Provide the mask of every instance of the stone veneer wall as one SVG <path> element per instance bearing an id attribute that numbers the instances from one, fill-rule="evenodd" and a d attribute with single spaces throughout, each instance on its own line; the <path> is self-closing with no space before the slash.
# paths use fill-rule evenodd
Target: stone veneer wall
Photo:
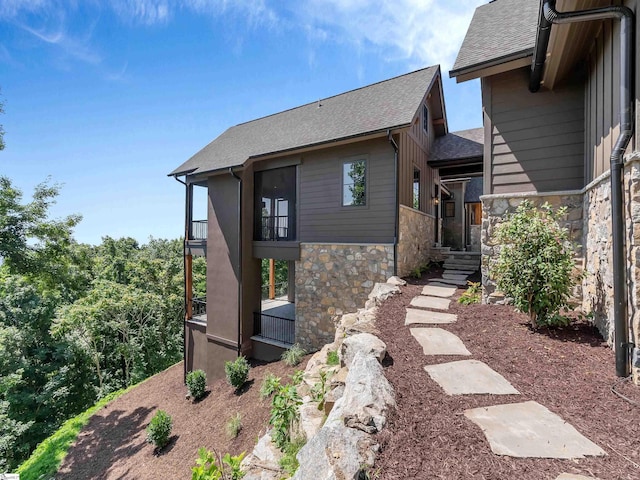
<path id="1" fill-rule="evenodd" d="M 398 254 L 398 269 L 397 274 L 401 277 L 409 275 L 413 270 L 426 264 L 431 260 L 431 254 L 430 250 L 435 238 L 435 217 L 414 209 L 401 205 L 399 212 L 399 231 Z"/>
<path id="2" fill-rule="evenodd" d="M 531 201 L 535 206 L 540 207 L 547 201 L 554 209 L 561 207 L 567 207 L 566 217 L 560 220 L 561 225 L 569 230 L 571 239 L 576 247 L 577 260 L 582 267 L 583 223 L 583 195 L 581 191 L 568 191 L 543 194 L 529 193 L 501 194 L 481 196 L 482 208 L 481 254 L 482 262 L 483 303 L 504 303 L 504 296 L 497 290 L 495 281 L 491 274 L 491 265 L 496 262 L 501 246 L 494 240 L 495 228 L 504 221 L 507 214 L 515 212 L 516 207 L 525 200 Z M 574 295 L 577 299 L 581 299 L 581 294 L 578 290 Z"/>
<path id="3" fill-rule="evenodd" d="M 592 314 L 594 323 L 609 344 L 613 344 L 614 336 L 613 313 L 612 228 L 611 224 L 610 175 L 608 171 L 580 191 L 558 192 L 547 194 L 512 194 L 488 195 L 481 197 L 483 207 L 482 250 L 483 303 L 498 303 L 504 299 L 496 290 L 495 282 L 491 279 L 490 268 L 500 248 L 492 239 L 494 230 L 508 212 L 512 212 L 519 203 L 526 198 L 539 205 L 547 201 L 554 206 L 568 206 L 567 218 L 561 220 L 571 233 L 571 238 L 578 248 L 578 255 L 582 261 L 584 273 L 580 290 L 575 293 L 585 314 Z M 636 346 L 633 353 L 633 375 L 636 383 L 640 383 L 640 276 L 640 151 L 626 157 L 624 179 L 626 228 L 628 316 L 631 320 L 631 340 Z"/>
<path id="4" fill-rule="evenodd" d="M 355 244 L 332 244 L 300 243 L 300 260 L 295 262 L 296 342 L 308 350 L 317 350 L 327 343 L 332 342 L 335 334 L 335 319 L 345 313 L 354 312 L 366 302 L 369 293 L 375 283 L 384 283 L 386 279 L 393 275 L 394 259 L 393 245 Z"/>

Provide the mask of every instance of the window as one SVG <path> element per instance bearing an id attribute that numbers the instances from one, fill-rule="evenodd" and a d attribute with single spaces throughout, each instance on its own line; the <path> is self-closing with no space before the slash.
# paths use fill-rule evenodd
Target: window
<path id="1" fill-rule="evenodd" d="M 419 210 L 421 205 L 420 184 L 420 170 L 414 167 L 413 176 L 413 208 Z"/>
<path id="2" fill-rule="evenodd" d="M 423 127 L 425 132 L 428 133 L 429 119 L 429 114 L 428 109 L 426 105 L 423 105 Z"/>
<path id="3" fill-rule="evenodd" d="M 444 216 L 447 217 L 455 217 L 455 202 L 451 201 L 453 202 L 445 202 L 445 209 Z"/>
<path id="4" fill-rule="evenodd" d="M 366 205 L 366 160 L 362 159 L 360 160 L 345 162 L 343 165 L 343 181 L 342 206 L 361 206 Z"/>
<path id="5" fill-rule="evenodd" d="M 255 194 L 254 205 L 254 240 L 261 241 L 294 241 L 296 237 L 296 167 L 286 167 L 256 172 L 254 177 L 255 185 L 254 190 Z"/>

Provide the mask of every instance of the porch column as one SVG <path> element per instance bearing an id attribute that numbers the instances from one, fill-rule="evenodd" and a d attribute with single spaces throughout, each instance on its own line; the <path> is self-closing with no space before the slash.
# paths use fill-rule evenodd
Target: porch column
<path id="1" fill-rule="evenodd" d="M 185 292 L 185 319 L 188 320 L 192 319 L 193 315 L 193 301 L 193 266 L 192 257 L 187 243 L 192 239 L 193 211 L 193 184 L 187 183 L 186 188 L 185 211 L 185 231 L 184 252 L 185 258 L 184 262 Z"/>

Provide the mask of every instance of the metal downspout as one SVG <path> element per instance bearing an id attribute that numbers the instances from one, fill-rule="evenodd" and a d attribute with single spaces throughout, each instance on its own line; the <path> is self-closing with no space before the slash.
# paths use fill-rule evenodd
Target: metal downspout
<path id="1" fill-rule="evenodd" d="M 189 197 L 188 199 L 189 191 L 188 186 L 186 182 L 179 179 L 175 174 L 174 179 L 185 186 L 185 237 L 183 243 L 183 274 L 184 296 L 185 313 L 187 310 L 187 304 L 186 279 L 187 275 L 186 270 L 186 255 L 187 239 L 186 234 L 189 228 L 188 224 L 189 220 L 188 216 L 189 206 Z M 186 358 L 186 343 L 185 326 L 183 323 L 182 333 L 183 331 L 183 381 L 186 382 L 187 369 Z"/>
<path id="2" fill-rule="evenodd" d="M 552 24 L 563 24 L 593 20 L 620 19 L 620 133 L 610 156 L 611 185 L 612 230 L 614 295 L 614 315 L 616 374 L 620 377 L 627 377 L 630 373 L 630 355 L 629 330 L 627 315 L 625 249 L 624 241 L 625 227 L 623 204 L 623 173 L 624 153 L 632 135 L 632 114 L 631 93 L 632 85 L 633 13 L 629 8 L 622 6 L 614 6 L 562 13 L 555 10 L 555 0 L 544 0 L 530 79 L 530 92 L 536 92 L 539 88 Z"/>
<path id="3" fill-rule="evenodd" d="M 393 249 L 394 263 L 393 270 L 394 276 L 397 276 L 398 260 L 398 247 L 399 225 L 399 205 L 398 170 L 398 146 L 393 138 L 390 129 L 387 132 L 388 139 L 394 150 L 394 177 L 395 199 L 395 208 L 394 231 L 394 238 Z"/>
<path id="4" fill-rule="evenodd" d="M 239 305 L 238 314 L 237 343 L 237 353 L 239 357 L 241 353 L 241 332 L 243 303 L 243 276 L 242 269 L 243 265 L 242 244 L 242 236 L 243 232 L 242 225 L 242 178 L 237 175 L 233 170 L 233 167 L 229 167 L 229 173 L 238 181 L 237 218 L 239 223 L 238 226 L 238 277 L 238 307 Z"/>

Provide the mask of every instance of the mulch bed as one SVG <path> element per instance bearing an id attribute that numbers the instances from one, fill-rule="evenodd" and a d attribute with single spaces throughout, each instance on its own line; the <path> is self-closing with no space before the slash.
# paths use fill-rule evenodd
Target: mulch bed
<path id="1" fill-rule="evenodd" d="M 131 391 L 111 403 L 94 415 L 81 432 L 62 464 L 55 478 L 59 480 L 115 479 L 191 479 L 191 467 L 195 465 L 198 447 L 204 447 L 216 450 L 221 456 L 228 452 L 234 455 L 252 450 L 258 438 L 266 432 L 270 408 L 270 399 L 261 400 L 259 394 L 260 386 L 265 375 L 271 373 L 283 378 L 283 382 L 298 369 L 304 369 L 309 356 L 301 364 L 294 368 L 288 367 L 281 362 L 254 365 L 250 372 L 248 381 L 239 395 L 223 379 L 209 382 L 207 397 L 196 403 L 186 399 L 186 388 L 183 382 L 183 366 L 182 362 L 149 379 Z M 153 446 L 146 442 L 145 429 L 157 409 L 164 409 L 173 419 L 172 440 L 161 452 L 154 452 Z M 230 439 L 225 431 L 226 423 L 237 413 L 241 413 L 242 429 L 236 439 Z"/>
<path id="2" fill-rule="evenodd" d="M 404 325 L 405 309 L 413 297 L 420 294 L 429 277 L 439 276 L 440 271 L 435 271 L 402 288 L 402 293 L 385 301 L 378 311 L 377 325 L 388 348 L 385 373 L 395 389 L 398 408 L 391 416 L 385 429 L 378 435 L 381 451 L 371 478 L 388 479 L 553 479 L 564 472 L 607 479 L 640 479 L 640 407 L 623 400 L 610 391 L 617 381 L 614 356 L 595 328 L 579 320 L 563 329 L 544 329 L 534 332 L 528 327 L 528 316 L 516 312 L 509 306 L 485 305 L 464 306 L 455 301 L 464 290 L 458 289 L 449 311 L 458 315 L 458 323 L 441 326 L 460 337 L 471 353 L 472 357 L 424 356 L 421 348 Z M 573 460 L 512 458 L 493 454 L 483 432 L 462 414 L 467 409 L 530 400 L 537 401 L 558 415 L 607 452 L 607 456 Z M 467 396 L 447 396 L 422 368 L 426 365 L 464 359 L 479 359 L 504 376 L 522 395 L 516 396 L 479 395 Z M 640 388 L 627 382 L 616 386 L 620 392 L 640 404 Z"/>

